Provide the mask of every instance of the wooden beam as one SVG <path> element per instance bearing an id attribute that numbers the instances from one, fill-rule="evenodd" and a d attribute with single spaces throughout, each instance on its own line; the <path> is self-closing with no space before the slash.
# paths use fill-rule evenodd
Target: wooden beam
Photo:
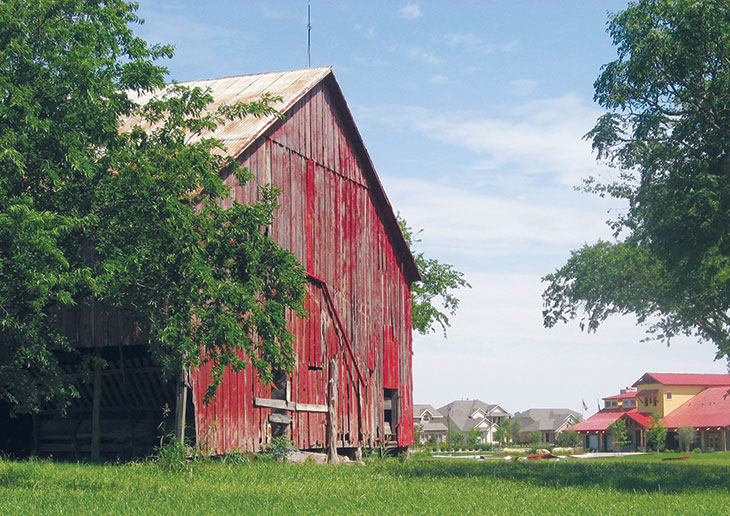
<path id="1" fill-rule="evenodd" d="M 300 403 L 295 403 L 295 410 L 299 412 L 306 412 L 327 413 L 328 411 L 327 405 L 312 404 Z"/>
<path id="2" fill-rule="evenodd" d="M 296 409 L 296 404 L 285 400 L 281 400 L 268 398 L 255 398 L 254 402 L 254 406 L 261 408 L 269 408 L 293 411 Z"/>
<path id="3" fill-rule="evenodd" d="M 335 354 L 329 362 L 328 383 L 328 390 L 327 435 L 327 452 L 328 462 L 332 464 L 339 464 L 339 458 L 337 454 L 337 429 L 338 425 L 337 421 L 338 415 L 338 383 L 339 379 L 338 370 L 337 357 Z"/>
<path id="4" fill-rule="evenodd" d="M 254 402 L 254 406 L 261 408 L 267 408 L 291 411 L 294 412 L 308 412 L 327 413 L 328 409 L 326 405 L 299 403 L 283 400 L 267 398 L 255 398 Z"/>

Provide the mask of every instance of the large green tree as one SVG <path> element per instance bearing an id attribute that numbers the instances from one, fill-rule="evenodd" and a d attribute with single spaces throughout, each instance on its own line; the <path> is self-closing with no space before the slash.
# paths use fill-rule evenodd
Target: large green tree
<path id="1" fill-rule="evenodd" d="M 627 9 L 610 17 L 608 31 L 618 49 L 618 59 L 604 66 L 595 84 L 595 100 L 607 111 L 588 135 L 599 158 L 620 169 L 617 181 L 606 184 L 588 179 L 587 190 L 625 200 L 629 209 L 612 222 L 616 240 L 588 245 L 573 252 L 566 265 L 545 277 L 544 322 L 547 327 L 578 317 L 582 326 L 593 332 L 609 315 L 635 313 L 639 322 L 647 324 L 650 336 L 667 341 L 680 333 L 716 343 L 719 357 L 727 356 L 730 349 L 730 154 L 730 3 L 723 0 L 644 0 L 630 3 Z"/>
<path id="2" fill-rule="evenodd" d="M 229 192 L 220 175 L 224 169 L 246 182 L 251 175 L 227 157 L 220 142 L 204 137 L 204 133 L 229 119 L 273 114 L 272 99 L 209 110 L 212 99 L 207 91 L 174 86 L 164 89 L 166 69 L 155 62 L 173 55 L 170 47 L 147 44 L 132 33 L 136 6 L 121 0 L 6 0 L 0 3 L 0 304 L 0 398 L 22 413 L 50 405 L 62 408 L 75 393 L 73 383 L 64 374 L 57 361 L 58 351 L 73 352 L 73 343 L 58 329 L 57 317 L 63 308 L 93 301 L 99 308 L 121 310 L 138 331 L 168 374 L 206 362 L 213 362 L 212 396 L 226 366 L 238 370 L 251 363 L 264 379 L 270 379 L 274 370 L 292 366 L 292 336 L 286 329 L 286 310 L 300 310 L 307 281 L 295 258 L 259 231 L 271 223 L 277 204 L 274 187 L 261 188 L 258 202 L 221 207 Z M 161 91 L 152 101 L 140 106 L 129 99 L 129 91 Z M 121 120 L 138 120 L 138 126 L 120 133 Z"/>
<path id="3" fill-rule="evenodd" d="M 472 288 L 466 280 L 463 273 L 455 269 L 451 264 L 441 263 L 438 259 L 424 257 L 423 252 L 414 252 L 414 245 L 422 241 L 418 237 L 422 230 L 415 232 L 398 213 L 398 221 L 406 241 L 413 254 L 414 259 L 421 276 L 422 280 L 411 285 L 412 329 L 424 335 L 435 331 L 438 325 L 445 335 L 450 323 L 449 317 L 455 315 L 459 305 L 459 300 L 456 296 L 456 290 L 463 288 Z"/>

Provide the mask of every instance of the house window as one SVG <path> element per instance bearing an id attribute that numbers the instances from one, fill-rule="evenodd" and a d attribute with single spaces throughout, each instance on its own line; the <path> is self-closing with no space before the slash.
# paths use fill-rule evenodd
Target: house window
<path id="1" fill-rule="evenodd" d="M 667 392 L 666 394 L 666 398 L 669 400 L 673 399 L 672 398 L 672 394 L 671 392 Z"/>
<path id="2" fill-rule="evenodd" d="M 422 421 L 425 422 L 430 422 L 431 420 L 431 416 L 428 414 L 424 414 L 422 418 Z"/>

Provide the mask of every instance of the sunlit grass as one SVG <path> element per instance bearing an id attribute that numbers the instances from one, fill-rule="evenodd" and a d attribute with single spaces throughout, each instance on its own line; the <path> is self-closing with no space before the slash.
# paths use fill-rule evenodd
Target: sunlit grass
<path id="1" fill-rule="evenodd" d="M 439 514 L 580 515 L 617 514 L 688 515 L 727 514 L 730 503 L 730 466 L 721 454 L 708 454 L 701 462 L 660 462 L 657 457 L 624 461 L 614 460 L 545 462 L 477 462 L 462 460 L 399 461 L 395 459 L 381 460 L 365 465 L 322 466 L 272 463 L 224 464 L 209 461 L 193 463 L 182 472 L 167 472 L 154 463 L 99 466 L 95 465 L 0 461 L 0 515 L 69 514 L 161 514 Z"/>

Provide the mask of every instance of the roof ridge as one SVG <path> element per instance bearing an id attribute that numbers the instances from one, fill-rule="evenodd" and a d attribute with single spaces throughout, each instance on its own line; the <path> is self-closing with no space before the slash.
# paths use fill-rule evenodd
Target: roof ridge
<path id="1" fill-rule="evenodd" d="M 217 77 L 213 77 L 198 79 L 193 79 L 182 81 L 172 81 L 168 83 L 168 85 L 174 83 L 179 84 L 183 84 L 195 82 L 204 82 L 246 77 L 263 76 L 263 75 L 282 74 L 296 72 L 301 72 L 313 70 L 326 70 L 331 72 L 334 68 L 330 65 L 325 66 L 306 68 L 283 70 L 278 70 L 267 72 L 261 72 L 246 74 L 240 74 Z"/>

